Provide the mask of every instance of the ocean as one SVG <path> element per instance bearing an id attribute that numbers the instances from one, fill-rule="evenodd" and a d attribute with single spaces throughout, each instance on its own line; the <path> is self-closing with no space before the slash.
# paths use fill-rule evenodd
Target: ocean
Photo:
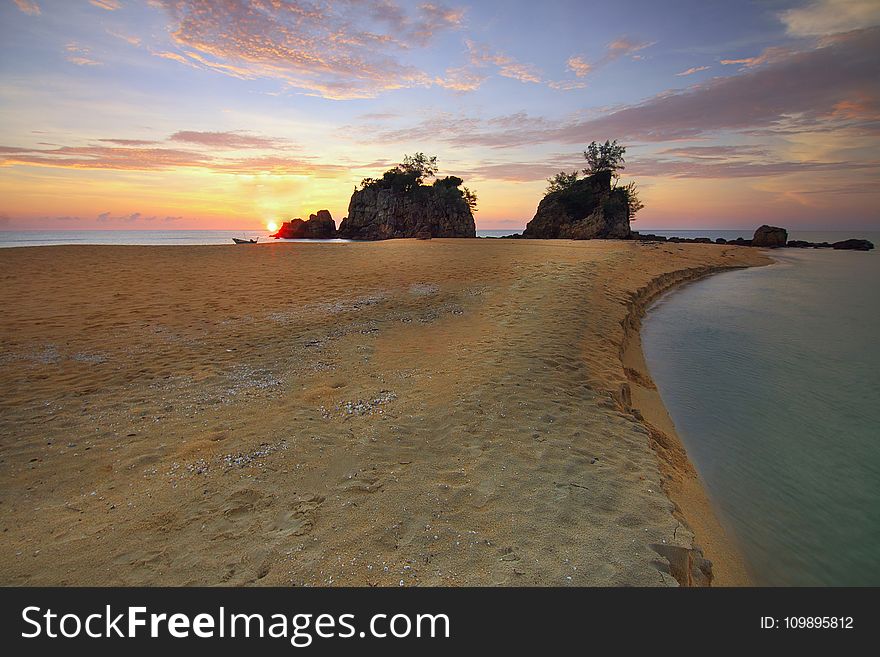
<path id="1" fill-rule="evenodd" d="M 267 230 L 86 230 L 78 231 L 0 231 L 0 248 L 11 247 L 61 245 L 79 244 L 138 245 L 197 245 L 232 244 L 232 238 L 256 238 L 261 242 L 275 242 Z M 477 230 L 478 237 L 498 237 L 522 232 L 522 230 Z M 292 241 L 323 242 L 344 242 L 349 240 L 334 239 L 332 240 L 281 240 L 288 242 Z"/>
<path id="2" fill-rule="evenodd" d="M 703 479 L 720 518 L 740 546 L 757 582 L 766 585 L 880 585 L 880 349 L 877 342 L 880 331 L 880 252 L 785 249 L 774 251 L 775 265 L 721 273 L 677 289 L 662 298 L 646 313 L 641 339 L 649 369 L 691 459 Z M 880 235 L 851 231 L 844 234 L 795 233 L 794 238 L 816 241 L 863 237 L 880 244 Z"/>

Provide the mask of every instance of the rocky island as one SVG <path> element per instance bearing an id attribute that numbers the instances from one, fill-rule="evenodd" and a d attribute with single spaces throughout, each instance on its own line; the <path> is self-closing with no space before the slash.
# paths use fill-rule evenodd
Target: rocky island
<path id="1" fill-rule="evenodd" d="M 461 188 L 463 179 L 453 176 L 436 178 L 430 186 L 423 181 L 436 175 L 436 158 L 418 153 L 412 156 L 405 156 L 403 163 L 387 171 L 378 179 L 363 179 L 360 189 L 355 189 L 350 201 L 347 217 L 340 224 L 338 237 L 357 240 L 379 240 L 395 238 L 476 237 L 476 228 L 473 214 L 477 198 L 467 187 Z"/>
<path id="2" fill-rule="evenodd" d="M 784 228 L 766 225 L 761 225 L 755 232 L 751 240 L 740 237 L 733 240 L 722 238 L 715 239 L 714 243 L 723 245 L 747 246 L 763 248 L 830 248 L 836 250 L 851 250 L 868 251 L 873 249 L 874 245 L 871 241 L 863 239 L 847 239 L 831 243 L 827 242 L 811 242 L 800 240 L 788 240 L 788 232 Z M 685 243 L 713 243 L 712 239 L 705 237 L 688 238 L 684 237 L 669 237 L 652 234 L 643 234 L 633 231 L 629 237 L 634 240 L 654 242 Z"/>
<path id="3" fill-rule="evenodd" d="M 307 221 L 297 218 L 284 222 L 278 231 L 270 237 L 277 239 L 333 239 L 336 235 L 336 224 L 328 210 L 320 210 L 316 214 L 312 214 Z"/>
<path id="4" fill-rule="evenodd" d="M 618 238 L 624 239 L 630 237 L 630 216 L 626 190 L 621 187 L 612 188 L 612 171 L 602 171 L 577 181 L 565 188 L 552 191 L 541 200 L 534 217 L 527 225 L 521 237 L 543 239 L 562 238 L 573 239 Z"/>

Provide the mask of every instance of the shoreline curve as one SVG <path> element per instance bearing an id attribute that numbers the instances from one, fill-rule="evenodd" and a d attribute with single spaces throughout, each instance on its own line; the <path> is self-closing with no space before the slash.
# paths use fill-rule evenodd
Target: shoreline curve
<path id="1" fill-rule="evenodd" d="M 650 446 L 657 456 L 663 490 L 674 505 L 674 516 L 694 534 L 694 545 L 712 564 L 712 586 L 754 586 L 755 582 L 742 552 L 731 533 L 723 527 L 702 481 L 690 460 L 684 445 L 651 377 L 642 346 L 640 329 L 648 309 L 663 296 L 681 286 L 719 273 L 757 266 L 765 266 L 770 263 L 721 266 L 708 265 L 669 272 L 656 277 L 633 294 L 625 317 L 622 323 L 624 336 L 619 355 L 627 382 L 618 395 L 618 401 L 636 414 L 649 433 Z"/>

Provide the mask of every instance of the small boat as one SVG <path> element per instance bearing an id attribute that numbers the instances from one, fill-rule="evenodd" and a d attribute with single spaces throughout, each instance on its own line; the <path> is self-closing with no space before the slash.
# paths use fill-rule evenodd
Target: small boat
<path id="1" fill-rule="evenodd" d="M 236 244 L 256 244 L 258 239 L 254 238 L 249 240 L 245 239 L 236 238 L 232 238 L 233 242 Z"/>

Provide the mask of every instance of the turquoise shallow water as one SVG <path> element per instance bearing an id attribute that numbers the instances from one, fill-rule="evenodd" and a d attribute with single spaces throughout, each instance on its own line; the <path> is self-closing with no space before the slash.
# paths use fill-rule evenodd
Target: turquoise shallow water
<path id="1" fill-rule="evenodd" d="M 719 274 L 672 291 L 651 308 L 643 324 L 642 341 L 649 368 L 690 456 L 707 487 L 721 519 L 740 544 L 758 583 L 770 585 L 880 585 L 880 275 L 880 253 L 786 250 L 773 252 L 779 262 L 770 266 Z M 863 235 L 880 244 L 876 235 Z"/>

